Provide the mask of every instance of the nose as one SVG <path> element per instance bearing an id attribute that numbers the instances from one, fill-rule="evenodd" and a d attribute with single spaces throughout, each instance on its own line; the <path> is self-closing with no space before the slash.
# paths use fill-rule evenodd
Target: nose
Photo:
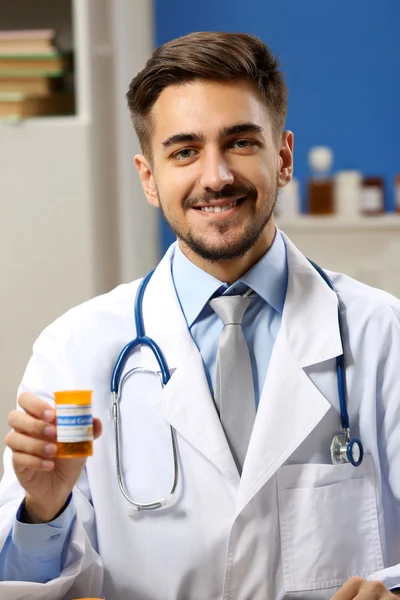
<path id="1" fill-rule="evenodd" d="M 219 191 L 228 184 L 232 184 L 234 180 L 234 176 L 225 158 L 220 152 L 215 150 L 216 151 L 209 152 L 205 158 L 202 167 L 202 171 L 200 179 L 200 185 L 205 189 L 210 189 L 214 191 Z"/>

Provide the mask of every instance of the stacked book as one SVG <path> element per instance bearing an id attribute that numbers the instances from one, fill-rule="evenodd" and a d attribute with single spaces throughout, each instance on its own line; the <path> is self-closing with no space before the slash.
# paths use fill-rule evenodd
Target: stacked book
<path id="1" fill-rule="evenodd" d="M 68 114 L 74 114 L 74 96 L 71 88 L 72 54 L 59 51 L 55 42 L 55 30 L 27 30 L 25 31 L 0 31 L 0 119 L 20 119 L 36 116 Z"/>

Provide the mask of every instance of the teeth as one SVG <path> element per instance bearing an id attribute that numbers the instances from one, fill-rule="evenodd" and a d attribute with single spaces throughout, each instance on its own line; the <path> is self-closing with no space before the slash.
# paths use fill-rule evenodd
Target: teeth
<path id="1" fill-rule="evenodd" d="M 210 207 L 201 207 L 201 211 L 206 212 L 215 213 L 219 213 L 224 212 L 236 206 L 238 201 L 234 201 L 222 207 L 220 206 Z"/>

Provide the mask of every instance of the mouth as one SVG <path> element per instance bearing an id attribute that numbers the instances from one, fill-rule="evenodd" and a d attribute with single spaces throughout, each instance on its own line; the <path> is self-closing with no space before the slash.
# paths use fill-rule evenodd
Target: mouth
<path id="1" fill-rule="evenodd" d="M 232 210 L 241 204 L 246 200 L 246 196 L 232 201 L 226 202 L 222 202 L 218 204 L 209 205 L 205 206 L 194 206 L 193 208 L 199 212 L 206 213 L 210 213 L 214 214 L 225 213 Z"/>

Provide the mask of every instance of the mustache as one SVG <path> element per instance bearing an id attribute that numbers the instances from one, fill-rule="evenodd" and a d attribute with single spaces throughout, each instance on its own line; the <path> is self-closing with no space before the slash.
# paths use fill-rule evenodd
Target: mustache
<path id="1" fill-rule="evenodd" d="M 242 185 L 227 185 L 219 191 L 207 191 L 203 194 L 200 195 L 190 196 L 183 201 L 183 208 L 188 209 L 199 204 L 206 205 L 214 201 L 229 198 L 247 197 L 250 199 L 256 200 L 257 196 L 257 190 L 252 184 L 244 184 Z"/>

